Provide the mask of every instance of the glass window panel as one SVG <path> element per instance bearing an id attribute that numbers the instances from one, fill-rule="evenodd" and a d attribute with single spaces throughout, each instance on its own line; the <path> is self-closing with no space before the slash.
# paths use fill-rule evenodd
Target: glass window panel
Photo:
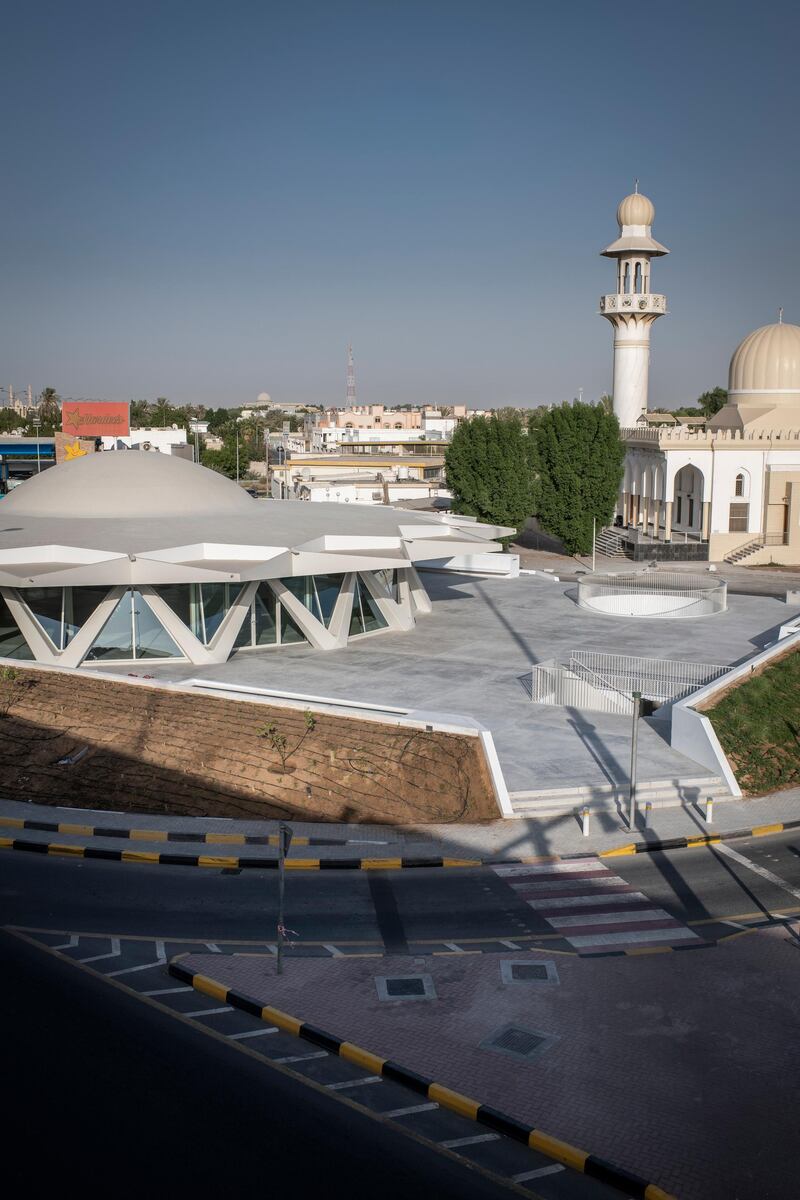
<path id="1" fill-rule="evenodd" d="M 126 591 L 112 612 L 108 620 L 85 657 L 90 661 L 103 659 L 120 660 L 128 660 L 133 658 L 131 611 L 131 592 Z"/>
<path id="2" fill-rule="evenodd" d="M 258 588 L 254 602 L 255 625 L 254 632 L 254 645 L 276 644 L 277 640 L 277 601 L 275 595 L 266 583 L 261 583 Z"/>
<path id="3" fill-rule="evenodd" d="M 103 600 L 108 596 L 110 589 L 106 587 L 88 586 L 90 587 L 69 587 L 65 588 L 64 607 L 64 646 L 68 645 Z"/>
<path id="4" fill-rule="evenodd" d="M 318 611 L 325 626 L 329 626 L 341 588 L 344 576 L 340 574 L 336 575 L 320 575 L 312 577 L 315 586 L 318 599 Z"/>
<path id="5" fill-rule="evenodd" d="M 34 656 L 17 625 L 4 598 L 0 595 L 0 656 L 19 659 L 32 660 Z"/>
<path id="6" fill-rule="evenodd" d="M 248 609 L 245 619 L 237 634 L 234 644 L 234 650 L 240 648 L 252 646 L 253 642 L 253 604 Z"/>
<path id="7" fill-rule="evenodd" d="M 360 634 L 384 628 L 387 626 L 387 622 L 378 608 L 360 577 L 357 577 L 357 583 L 355 592 L 349 632 L 350 636 L 356 636 Z"/>
<path id="8" fill-rule="evenodd" d="M 281 617 L 281 640 L 282 644 L 288 644 L 301 642 L 305 642 L 306 638 L 289 613 L 280 605 Z"/>
<path id="9" fill-rule="evenodd" d="M 205 620 L 205 637 L 206 645 L 210 642 L 221 624 L 230 606 L 229 589 L 228 584 L 201 584 L 203 608 Z"/>
<path id="10" fill-rule="evenodd" d="M 374 573 L 377 578 L 382 582 L 390 598 L 394 600 L 398 600 L 397 571 L 394 569 L 382 569 Z"/>
<path id="11" fill-rule="evenodd" d="M 348 637 L 352 637 L 357 636 L 365 632 L 364 621 L 364 616 L 362 610 L 360 591 L 357 582 L 354 591 Z"/>
<path id="12" fill-rule="evenodd" d="M 204 641 L 200 604 L 200 593 L 198 584 L 177 584 L 173 585 L 161 585 L 153 590 L 167 603 L 175 614 L 200 641 Z"/>
<path id="13" fill-rule="evenodd" d="M 366 632 L 387 627 L 387 622 L 360 577 L 358 577 L 358 586 L 360 591 L 365 627 Z"/>
<path id="14" fill-rule="evenodd" d="M 321 615 L 310 577 L 290 577 L 279 580 L 317 619 L 321 621 Z"/>
<path id="15" fill-rule="evenodd" d="M 136 633 L 135 658 L 150 658 L 183 657 L 181 651 L 155 615 L 140 592 L 134 590 L 133 595 L 134 623 Z"/>
<path id="16" fill-rule="evenodd" d="M 63 588 L 32 587 L 21 590 L 20 594 L 41 627 L 50 639 L 56 649 L 62 649 L 62 614 Z"/>

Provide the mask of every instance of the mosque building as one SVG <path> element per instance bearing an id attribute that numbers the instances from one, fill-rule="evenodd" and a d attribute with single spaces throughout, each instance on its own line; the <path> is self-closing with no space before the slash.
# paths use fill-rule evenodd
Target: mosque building
<path id="1" fill-rule="evenodd" d="M 701 429 L 682 426 L 651 428 L 646 423 L 650 330 L 656 319 L 667 312 L 666 297 L 651 290 L 651 260 L 669 252 L 652 237 L 655 206 L 637 190 L 622 201 L 616 213 L 621 235 L 601 253 L 617 260 L 617 291 L 600 298 L 600 312 L 614 327 L 613 405 L 627 449 L 624 478 L 618 502 L 616 533 L 633 559 L 685 559 L 788 563 L 800 561 L 800 326 L 779 321 L 754 330 L 736 347 L 729 366 L 728 403 Z"/>

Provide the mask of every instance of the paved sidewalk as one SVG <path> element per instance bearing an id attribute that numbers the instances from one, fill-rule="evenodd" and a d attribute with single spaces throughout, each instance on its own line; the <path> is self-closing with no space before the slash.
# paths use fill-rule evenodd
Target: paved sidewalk
<path id="1" fill-rule="evenodd" d="M 800 819 L 800 787 L 759 799 L 715 801 L 712 825 L 707 825 L 701 811 L 693 807 L 656 809 L 647 830 L 640 824 L 633 836 L 622 817 L 605 812 L 592 817 L 590 837 L 583 837 L 578 820 L 570 815 L 495 821 L 479 825 L 427 825 L 410 829 L 390 826 L 291 822 L 295 837 L 291 856 L 320 858 L 421 856 L 495 860 L 533 856 L 599 853 L 632 844 L 728 833 Z M 119 848 L 122 838 L 105 835 L 112 830 L 137 832 L 136 849 L 165 850 L 164 841 L 210 847 L 202 852 L 235 853 L 235 844 L 248 846 L 248 854 L 274 856 L 278 851 L 263 839 L 276 838 L 278 823 L 120 813 L 40 806 L 12 800 L 0 800 L 0 836 L 15 835 L 13 822 L 25 821 L 25 837 L 37 838 L 29 823 L 51 826 L 38 835 L 44 842 L 58 831 L 60 842 L 79 844 L 88 840 L 97 845 Z M 66 831 L 66 826 L 98 830 L 97 836 Z M 161 831 L 166 837 L 149 842 L 142 832 Z"/>
<path id="2" fill-rule="evenodd" d="M 784 928 L 750 935 L 699 953 L 591 961 L 538 952 L 415 958 L 288 959 L 284 976 L 276 977 L 274 959 L 251 955 L 189 954 L 180 964 L 419 1073 L 651 1179 L 683 1200 L 784 1200 L 787 1183 L 796 1173 L 796 1108 L 800 1093 L 800 1021 L 795 1000 L 800 981 L 800 957 L 791 932 Z M 386 1001 L 379 999 L 377 977 L 427 974 L 436 998 Z M 512 1025 L 549 1038 L 530 1059 L 485 1048 L 483 1042 Z M 526 983 L 503 983 L 502 962 L 551 962 L 549 979 Z"/>

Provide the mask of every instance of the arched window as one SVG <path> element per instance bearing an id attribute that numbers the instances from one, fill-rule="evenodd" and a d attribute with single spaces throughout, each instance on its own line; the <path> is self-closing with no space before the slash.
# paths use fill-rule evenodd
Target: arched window
<path id="1" fill-rule="evenodd" d="M 636 294 L 640 294 L 642 291 L 642 267 L 640 262 L 637 262 L 635 266 L 634 285 L 634 290 Z"/>
<path id="2" fill-rule="evenodd" d="M 626 262 L 624 271 L 623 288 L 623 293 L 628 294 L 630 290 L 630 264 Z"/>
<path id="3" fill-rule="evenodd" d="M 741 472 L 736 475 L 734 493 L 738 497 L 745 497 L 745 475 Z"/>

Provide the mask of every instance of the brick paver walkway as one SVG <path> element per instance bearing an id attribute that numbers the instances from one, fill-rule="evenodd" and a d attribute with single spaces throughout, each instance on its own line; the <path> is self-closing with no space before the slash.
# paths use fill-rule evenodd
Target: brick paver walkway
<path id="1" fill-rule="evenodd" d="M 500 955 L 460 955 L 424 958 L 290 959 L 280 980 L 273 959 L 195 954 L 182 960 L 187 966 L 341 1036 L 649 1177 L 684 1200 L 784 1200 L 797 1173 L 796 1114 L 800 1091 L 800 1017 L 796 1002 L 800 973 L 797 935 L 784 928 L 752 934 L 698 953 L 592 960 L 553 956 L 559 982 L 502 983 Z M 530 1061 L 480 1047 L 482 1042 L 511 1023 L 555 1039 Z M 379 1000 L 375 976 L 421 974 L 432 976 L 437 999 L 387 1002 Z M 509 949 L 508 957 L 543 962 L 549 956 L 537 952 L 520 955 Z"/>

